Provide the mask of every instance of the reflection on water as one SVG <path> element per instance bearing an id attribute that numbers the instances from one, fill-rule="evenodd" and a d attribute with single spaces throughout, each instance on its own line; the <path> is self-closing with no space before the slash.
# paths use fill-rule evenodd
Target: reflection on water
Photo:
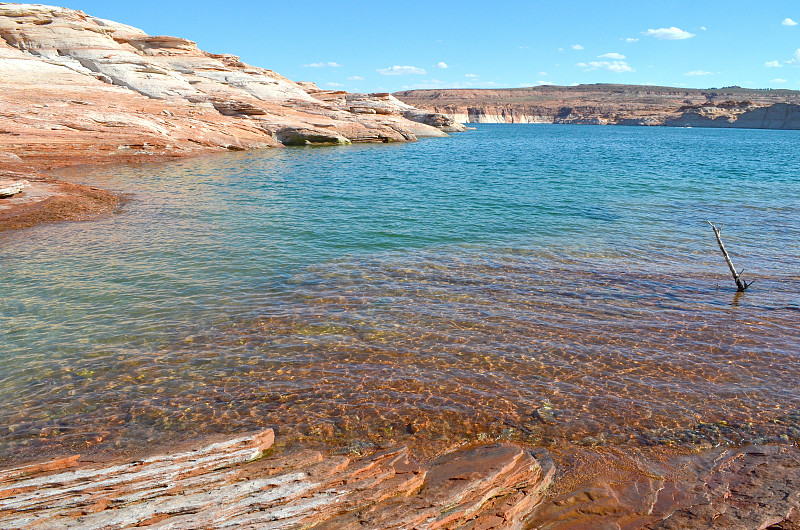
<path id="1" fill-rule="evenodd" d="M 540 444 L 709 446 L 722 443 L 793 442 L 800 437 L 797 357 L 799 353 L 798 180 L 754 171 L 745 174 L 760 191 L 746 207 L 733 209 L 714 190 L 729 185 L 690 165 L 686 147 L 702 140 L 723 166 L 758 142 L 794 163 L 789 136 L 764 136 L 776 131 L 688 131 L 653 131 L 643 129 L 481 127 L 473 134 L 413 145 L 240 154 L 163 166 L 98 171 L 91 182 L 136 192 L 125 213 L 97 223 L 53 226 L 1 237 L 0 259 L 19 286 L 0 297 L 3 369 L 0 373 L 0 456 L 6 462 L 59 453 L 134 450 L 200 435 L 276 426 L 280 432 L 316 443 L 417 443 L 432 451 L 464 440 L 504 437 Z M 726 215 L 726 243 L 756 282 L 746 293 L 736 293 L 704 218 Z M 668 184 L 654 177 L 659 163 L 686 156 L 686 173 Z M 604 148 L 615 151 L 604 163 L 596 154 Z M 516 162 L 502 165 L 511 143 Z M 477 149 L 488 150 L 476 159 L 464 155 Z"/>

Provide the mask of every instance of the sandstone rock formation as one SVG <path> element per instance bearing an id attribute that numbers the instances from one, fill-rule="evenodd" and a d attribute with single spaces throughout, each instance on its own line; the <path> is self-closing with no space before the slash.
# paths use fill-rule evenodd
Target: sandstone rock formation
<path id="1" fill-rule="evenodd" d="M 74 164 L 126 162 L 184 156 L 211 150 L 242 149 L 288 145 L 323 145 L 368 142 L 412 141 L 421 136 L 446 136 L 445 130 L 459 130 L 449 118 L 414 109 L 388 95 L 349 94 L 321 90 L 312 84 L 294 82 L 270 70 L 247 65 L 233 55 L 208 53 L 199 49 L 193 41 L 169 36 L 151 36 L 130 26 L 89 16 L 79 11 L 42 5 L 0 3 L 0 156 L 4 170 L 29 175 L 31 181 L 42 181 L 42 170 Z"/>
<path id="2" fill-rule="evenodd" d="M 136 526 L 177 529 L 214 528 L 381 528 L 478 529 L 521 528 L 523 521 L 541 501 L 553 474 L 552 466 L 543 468 L 530 452 L 510 444 L 487 445 L 455 451 L 425 466 L 415 462 L 406 448 L 383 449 L 361 458 L 342 455 L 328 456 L 309 450 L 267 452 L 275 441 L 272 429 L 253 436 L 241 437 L 211 444 L 199 449 L 98 466 L 79 466 L 76 457 L 0 471 L 0 528 L 126 528 Z"/>
<path id="3" fill-rule="evenodd" d="M 704 90 L 646 86 L 597 84 L 571 87 L 549 86 L 512 89 L 450 89 L 405 91 L 394 94 L 397 98 L 415 107 L 442 114 L 462 123 L 531 123 L 648 125 L 796 129 L 800 127 L 800 92 L 787 90 L 761 90 L 732 87 Z"/>
<path id="4" fill-rule="evenodd" d="M 737 128 L 770 129 L 800 129 L 800 105 L 791 103 L 776 103 L 770 106 L 760 107 L 749 105 L 743 108 L 729 109 L 718 107 L 705 106 L 685 110 L 678 117 L 666 119 L 663 125 L 681 127 L 714 127 Z"/>
<path id="5" fill-rule="evenodd" d="M 567 487 L 559 487 L 559 475 L 554 478 L 554 490 L 527 521 L 533 529 L 562 530 L 578 528 L 681 529 L 796 529 L 800 520 L 800 453 L 795 447 L 779 446 L 750 446 L 741 448 L 718 448 L 695 454 L 651 460 L 638 472 L 630 472 L 638 466 L 632 450 L 629 454 L 608 452 L 604 454 L 586 451 L 572 455 L 571 464 L 586 471 Z"/>
<path id="6" fill-rule="evenodd" d="M 652 461 L 640 473 L 631 454 L 576 448 L 556 459 L 574 470 L 558 470 L 547 451 L 526 449 L 507 442 L 462 447 L 428 462 L 417 462 L 408 447 L 397 447 L 327 453 L 300 447 L 274 446 L 274 432 L 270 429 L 253 435 L 206 442 L 198 448 L 100 464 L 81 462 L 79 455 L 0 471 L 0 528 L 30 529 L 139 527 L 181 529 L 205 528 L 430 529 L 494 529 L 647 528 L 794 529 L 800 524 L 800 452 L 794 447 L 754 446 L 737 449 L 722 449 Z"/>

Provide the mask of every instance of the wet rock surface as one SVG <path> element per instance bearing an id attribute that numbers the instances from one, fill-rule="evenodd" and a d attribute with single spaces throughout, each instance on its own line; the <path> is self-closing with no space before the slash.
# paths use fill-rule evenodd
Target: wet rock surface
<path id="1" fill-rule="evenodd" d="M 0 231 L 30 227 L 44 222 L 67 221 L 76 221 L 96 218 L 103 215 L 111 214 L 120 204 L 122 197 L 110 192 L 91 187 L 58 181 L 33 173 L 25 173 L 31 180 L 15 180 L 26 184 L 12 195 L 0 196 Z"/>
<path id="2" fill-rule="evenodd" d="M 550 494 L 529 520 L 530 528 L 560 529 L 583 528 L 647 528 L 651 529 L 722 528 L 740 529 L 795 528 L 800 500 L 800 451 L 791 446 L 751 446 L 737 449 L 719 448 L 695 454 L 669 456 L 651 452 L 627 451 L 578 450 L 567 457 L 553 455 L 563 467 L 556 475 Z"/>
<path id="3" fill-rule="evenodd" d="M 796 449 L 776 446 L 752 446 L 737 450 L 728 450 L 714 460 L 714 465 L 699 484 L 687 492 L 689 503 L 650 527 L 656 529 L 703 528 L 758 529 L 768 528 L 789 530 L 800 527 L 800 455 Z"/>

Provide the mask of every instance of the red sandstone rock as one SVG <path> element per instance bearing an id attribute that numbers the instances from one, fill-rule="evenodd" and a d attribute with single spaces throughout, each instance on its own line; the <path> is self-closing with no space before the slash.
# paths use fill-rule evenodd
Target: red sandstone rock
<path id="1" fill-rule="evenodd" d="M 91 187 L 57 181 L 34 174 L 27 174 L 32 180 L 19 193 L 7 198 L 0 198 L 0 231 L 28 227 L 44 222 L 92 219 L 104 214 L 111 214 L 120 203 L 120 197 L 110 192 Z"/>
<path id="2" fill-rule="evenodd" d="M 171 529 L 208 528 L 428 529 L 485 529 L 666 528 L 795 529 L 800 523 L 800 454 L 796 448 L 763 446 L 732 450 L 716 449 L 700 455 L 687 455 L 647 462 L 631 454 L 584 448 L 559 456 L 575 465 L 571 478 L 556 472 L 548 454 L 540 449 L 533 451 L 506 442 L 464 448 L 441 456 L 428 465 L 416 462 L 406 447 L 382 449 L 363 456 L 327 455 L 313 449 L 268 452 L 275 440 L 271 429 L 258 434 L 212 443 L 192 451 L 181 451 L 130 461 L 93 465 L 81 464 L 76 457 L 0 471 L 0 528 L 122 528 L 136 526 Z M 571 489 L 560 487 L 559 480 L 573 481 Z"/>
<path id="3" fill-rule="evenodd" d="M 561 490 L 544 501 L 528 521 L 532 528 L 555 530 L 583 528 L 610 528 L 631 529 L 650 528 L 679 529 L 700 528 L 761 529 L 768 528 L 789 530 L 797 527 L 800 508 L 800 452 L 794 447 L 761 446 L 739 449 L 716 449 L 697 455 L 686 455 L 669 458 L 659 463 L 635 457 L 633 453 L 623 458 L 587 450 L 577 452 L 571 456 L 578 464 L 576 473 L 583 476 L 569 488 L 558 488 L 560 476 L 555 478 L 556 488 Z"/>
<path id="4" fill-rule="evenodd" d="M 800 528 L 800 456 L 796 449 L 772 446 L 760 446 L 726 451 L 715 460 L 713 466 L 703 478 L 702 482 L 687 492 L 690 496 L 689 504 L 649 527 L 656 529 L 710 528 L 721 529 L 780 529 L 787 530 Z"/>
<path id="5" fill-rule="evenodd" d="M 458 451 L 442 457 L 428 467 L 413 462 L 406 448 L 387 449 L 354 460 L 345 456 L 326 457 L 315 451 L 304 451 L 261 457 L 274 441 L 271 429 L 255 436 L 237 438 L 195 450 L 151 457 L 143 460 L 89 467 L 80 466 L 61 472 L 62 467 L 76 465 L 72 459 L 0 472 L 0 528 L 118 528 L 147 525 L 152 528 L 364 528 L 521 528 L 523 520 L 541 500 L 552 475 L 552 468 L 543 469 L 527 450 L 508 444 L 496 444 Z"/>

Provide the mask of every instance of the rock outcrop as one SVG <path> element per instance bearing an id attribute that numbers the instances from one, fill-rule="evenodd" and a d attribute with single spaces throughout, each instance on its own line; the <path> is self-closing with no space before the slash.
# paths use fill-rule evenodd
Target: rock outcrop
<path id="1" fill-rule="evenodd" d="M 26 180 L 4 180 L 0 179 L 0 198 L 8 198 L 20 193 L 23 189 L 30 186 L 30 183 Z"/>
<path id="2" fill-rule="evenodd" d="M 680 116 L 666 120 L 663 125 L 681 127 L 712 127 L 766 129 L 800 129 L 800 104 L 777 103 L 766 107 L 758 107 L 750 105 L 744 108 L 732 109 L 705 106 L 684 111 Z"/>
<path id="3" fill-rule="evenodd" d="M 793 446 L 750 446 L 741 448 L 718 448 L 699 453 L 665 458 L 652 452 L 644 464 L 636 455 L 637 451 L 619 448 L 615 451 L 574 450 L 565 465 L 574 468 L 572 479 L 557 473 L 547 498 L 527 520 L 530 528 L 557 530 L 584 528 L 669 529 L 796 529 L 800 520 L 800 452 Z M 554 455 L 557 465 L 565 460 Z M 561 481 L 570 482 L 565 488 Z"/>
<path id="4" fill-rule="evenodd" d="M 427 465 L 416 463 L 405 447 L 383 449 L 366 456 L 326 455 L 314 450 L 270 451 L 274 440 L 272 429 L 261 433 L 210 444 L 199 449 L 98 466 L 79 465 L 76 457 L 0 471 L 0 528 L 79 528 L 92 529 L 139 527 L 181 529 L 210 528 L 363 528 L 496 529 L 519 528 L 541 501 L 554 473 L 551 465 L 542 466 L 529 451 L 511 444 L 493 444 L 463 449 L 446 455 Z"/>
<path id="5" fill-rule="evenodd" d="M 197 448 L 99 464 L 83 462 L 76 456 L 0 470 L 0 529 L 80 528 L 95 529 L 140 527 L 172 529 L 214 528 L 421 529 L 498 529 L 644 528 L 795 529 L 800 525 L 800 452 L 794 447 L 754 446 L 737 449 L 715 449 L 696 455 L 684 455 L 650 462 L 637 472 L 637 460 L 630 455 L 575 448 L 555 459 L 573 470 L 559 470 L 546 450 L 525 448 L 506 442 L 466 446 L 426 462 L 417 462 L 408 447 L 354 448 L 325 453 L 307 448 L 276 445 L 272 429 L 256 434 L 206 442 Z"/>
<path id="6" fill-rule="evenodd" d="M 571 87 L 547 86 L 512 89 L 449 89 L 404 91 L 394 94 L 397 98 L 415 107 L 442 114 L 462 123 L 551 123 L 566 124 L 725 127 L 795 129 L 800 128 L 800 92 L 787 90 L 760 90 L 735 87 L 703 90 L 666 87 L 597 84 Z"/>
<path id="7" fill-rule="evenodd" d="M 405 142 L 425 136 L 446 136 L 445 130 L 459 130 L 459 126 L 447 117 L 415 109 L 388 95 L 351 94 L 321 90 L 312 84 L 294 82 L 270 70 L 245 64 L 236 56 L 202 51 L 190 40 L 168 36 L 151 36 L 131 26 L 97 18 L 75 10 L 41 5 L 0 3 L 0 156 L 4 171 L 25 173 L 31 181 L 42 180 L 41 171 L 72 164 L 129 162 L 179 157 L 212 150 L 243 149 L 289 145 L 338 145 L 353 142 Z"/>

